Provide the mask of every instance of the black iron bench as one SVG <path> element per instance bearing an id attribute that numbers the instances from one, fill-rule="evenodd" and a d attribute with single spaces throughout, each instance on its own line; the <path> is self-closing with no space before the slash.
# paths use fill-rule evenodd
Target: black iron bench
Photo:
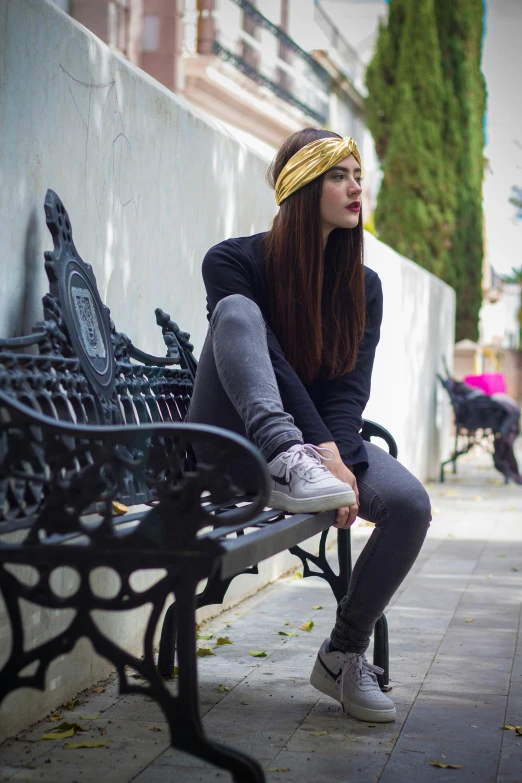
<path id="1" fill-rule="evenodd" d="M 497 401 L 468 385 L 451 377 L 446 366 L 446 379 L 439 374 L 438 379 L 449 395 L 454 414 L 455 438 L 453 452 L 449 458 L 440 464 L 440 482 L 444 482 L 446 465 L 452 464 L 452 473 L 457 474 L 457 460 L 468 452 L 475 446 L 479 446 L 493 457 L 494 467 L 503 475 L 505 485 L 511 480 L 517 480 L 518 468 L 512 445 L 520 430 L 520 410 L 513 408 L 511 410 Z"/>
<path id="2" fill-rule="evenodd" d="M 265 781 L 260 765 L 246 754 L 207 739 L 201 726 L 198 703 L 195 611 L 199 607 L 222 602 L 231 581 L 240 573 L 257 573 L 257 563 L 288 548 L 302 560 L 305 577 L 316 575 L 326 579 L 338 601 L 346 593 L 351 571 L 350 531 L 338 531 L 339 574 L 335 574 L 326 559 L 326 536 L 333 522 L 333 512 L 291 515 L 267 508 L 267 466 L 256 448 L 245 439 L 219 428 L 183 423 L 191 395 L 196 366 L 188 336 L 160 309 L 155 314 L 167 347 L 167 358 L 153 357 L 136 348 L 125 334 L 117 332 L 107 308 L 102 304 L 91 267 L 82 261 L 75 248 L 69 216 L 57 195 L 49 189 L 45 201 L 46 220 L 54 241 L 54 251 L 44 253 L 50 291 L 43 299 L 44 320 L 36 324 L 31 335 L 0 340 L 0 588 L 6 607 L 12 642 L 9 656 L 0 673 L 0 700 L 21 686 L 44 690 L 47 669 L 54 659 L 72 650 L 80 637 L 88 637 L 97 653 L 110 661 L 118 672 L 121 693 L 148 694 L 160 704 L 169 725 L 172 745 L 231 771 L 235 781 Z M 124 611 L 151 604 L 153 609 L 143 632 L 144 656 L 141 660 L 113 642 L 98 628 L 91 615 L 94 610 Z M 22 598 L 46 609 L 73 609 L 76 615 L 69 627 L 54 638 L 28 650 L 20 606 Z M 110 599 L 93 591 L 89 576 L 99 566 L 116 570 L 121 582 L 119 593 Z M 381 688 L 388 689 L 388 630 L 383 616 L 376 626 L 373 660 L 385 670 L 380 680 Z M 51 572 L 64 565 L 77 571 L 79 587 L 68 598 L 53 591 Z M 140 593 L 132 587 L 131 574 L 142 569 L 163 569 L 158 581 Z M 362 436 L 383 438 L 394 457 L 398 453 L 392 436 L 376 424 L 365 421 Z M 177 600 L 166 612 L 157 666 L 153 649 L 154 634 L 171 592 Z M 308 553 L 299 544 L 320 532 L 319 555 Z M 178 666 L 177 694 L 163 680 L 173 673 L 175 646 Z M 38 577 L 28 584 L 15 567 L 22 565 L 34 568 Z M 139 672 L 145 684 L 128 677 L 127 666 Z M 197 460 L 194 447 L 204 446 L 205 461 Z M 196 594 L 198 583 L 207 580 L 203 593 Z"/>

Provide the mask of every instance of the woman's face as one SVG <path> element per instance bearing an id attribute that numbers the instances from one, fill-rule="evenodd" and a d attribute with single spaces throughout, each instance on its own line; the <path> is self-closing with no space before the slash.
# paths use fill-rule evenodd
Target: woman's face
<path id="1" fill-rule="evenodd" d="M 361 168 L 352 153 L 324 174 L 320 205 L 320 212 L 324 239 L 335 228 L 353 228 L 358 225 L 361 206 L 360 195 L 362 191 L 361 182 Z"/>

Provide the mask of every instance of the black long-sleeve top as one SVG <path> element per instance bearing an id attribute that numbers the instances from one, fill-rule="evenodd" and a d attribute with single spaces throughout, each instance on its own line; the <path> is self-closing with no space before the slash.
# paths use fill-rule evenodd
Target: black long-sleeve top
<path id="1" fill-rule="evenodd" d="M 371 377 L 376 347 L 379 340 L 382 317 L 382 290 L 379 276 L 372 270 L 365 267 L 365 290 L 367 313 L 367 325 L 359 349 L 358 359 L 353 371 L 333 379 L 319 378 L 309 384 L 304 384 L 287 361 L 277 338 L 270 325 L 269 297 L 262 242 L 263 234 L 226 240 L 211 248 L 204 257 L 202 271 L 207 294 L 207 312 L 209 320 L 217 303 L 230 294 L 241 294 L 257 303 L 266 322 L 268 346 L 284 409 L 293 416 L 295 424 L 303 434 L 304 442 L 315 445 L 328 441 L 336 441 L 343 462 L 348 466 L 367 464 L 367 453 L 360 434 L 362 415 L 370 395 Z"/>

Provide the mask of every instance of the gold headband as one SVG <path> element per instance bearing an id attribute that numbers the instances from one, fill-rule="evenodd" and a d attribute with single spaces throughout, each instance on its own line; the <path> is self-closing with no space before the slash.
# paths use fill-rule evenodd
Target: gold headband
<path id="1" fill-rule="evenodd" d="M 361 160 L 356 143 L 352 138 L 347 136 L 342 139 L 335 137 L 330 137 L 317 140 L 306 145 L 290 158 L 278 176 L 275 188 L 275 198 L 278 206 L 293 193 L 319 176 L 352 153 L 361 167 Z"/>

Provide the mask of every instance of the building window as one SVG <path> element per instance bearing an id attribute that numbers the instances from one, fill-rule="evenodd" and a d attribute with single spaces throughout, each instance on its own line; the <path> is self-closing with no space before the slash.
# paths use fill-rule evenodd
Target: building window
<path id="1" fill-rule="evenodd" d="M 109 45 L 117 49 L 124 55 L 128 55 L 128 38 L 129 18 L 128 0 L 111 0 L 108 7 L 109 15 Z"/>
<path id="2" fill-rule="evenodd" d="M 156 52 L 159 48 L 160 22 L 160 15 L 151 14 L 145 14 L 143 18 L 142 45 L 142 52 Z"/>
<path id="3" fill-rule="evenodd" d="M 69 14 L 70 12 L 70 0 L 53 0 L 54 4 L 58 6 L 60 9 Z"/>

